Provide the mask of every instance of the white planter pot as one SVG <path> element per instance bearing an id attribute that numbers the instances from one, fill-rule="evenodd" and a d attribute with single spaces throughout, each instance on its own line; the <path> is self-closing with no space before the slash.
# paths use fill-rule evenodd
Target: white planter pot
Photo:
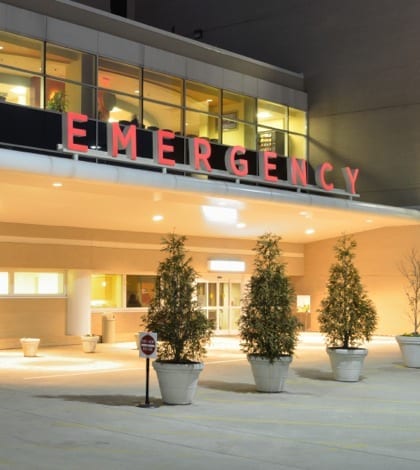
<path id="1" fill-rule="evenodd" d="M 24 357 L 34 357 L 36 356 L 40 340 L 39 338 L 21 338 L 20 341 L 21 345 L 23 349 Z"/>
<path id="2" fill-rule="evenodd" d="M 261 392 L 267 392 L 271 393 L 276 392 L 280 392 L 284 390 L 285 381 L 288 375 L 289 366 L 292 361 L 292 356 L 284 356 L 277 359 L 272 362 L 268 359 L 260 356 L 252 355 L 248 355 L 247 357 L 250 364 L 257 390 Z"/>
<path id="3" fill-rule="evenodd" d="M 420 336 L 407 336 L 401 335 L 396 337 L 397 342 L 400 348 L 403 359 L 404 365 L 407 367 L 420 368 Z"/>
<path id="4" fill-rule="evenodd" d="M 152 364 L 156 372 L 162 397 L 164 403 L 174 405 L 191 404 L 195 395 L 199 375 L 204 367 L 203 363 L 180 364 L 156 361 L 155 360 Z"/>
<path id="5" fill-rule="evenodd" d="M 364 360 L 368 353 L 367 349 L 361 348 L 350 349 L 332 348 L 327 348 L 327 352 L 329 356 L 332 369 L 335 381 L 354 382 L 359 381 Z"/>
<path id="6" fill-rule="evenodd" d="M 136 349 L 139 350 L 140 348 L 140 333 L 136 333 L 134 334 L 136 345 Z"/>
<path id="7" fill-rule="evenodd" d="M 91 353 L 95 352 L 97 343 L 100 337 L 96 336 L 83 336 L 81 337 L 82 341 L 82 345 L 83 351 L 87 353 Z"/>

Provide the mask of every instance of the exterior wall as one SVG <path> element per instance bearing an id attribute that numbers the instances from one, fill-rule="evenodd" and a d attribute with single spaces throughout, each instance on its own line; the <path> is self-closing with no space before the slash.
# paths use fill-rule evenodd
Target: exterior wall
<path id="1" fill-rule="evenodd" d="M 363 168 L 359 183 L 359 190 L 364 201 L 400 206 L 420 207 L 420 161 L 418 151 L 420 141 L 419 104 L 420 99 L 418 45 L 420 40 L 418 21 L 420 6 L 419 0 L 404 0 L 402 8 L 396 8 L 395 0 L 353 0 L 349 2 L 330 0 L 311 1 L 303 0 L 286 1 L 270 0 L 261 3 L 255 16 L 255 2 L 248 0 L 232 0 L 228 12 L 221 0 L 206 4 L 186 0 L 174 2 L 166 0 L 138 9 L 137 20 L 168 30 L 174 29 L 177 33 L 191 38 L 195 29 L 203 30 L 202 41 L 303 73 L 309 98 L 310 161 L 313 165 L 327 160 L 339 168 L 350 162 Z"/>
<path id="2" fill-rule="evenodd" d="M 0 4 L 0 29 L 10 32 L 25 35 L 68 47 L 118 60 L 187 79 L 230 90 L 238 93 L 274 101 L 303 110 L 307 110 L 307 95 L 304 91 L 303 76 L 266 63 L 262 63 L 218 49 L 206 47 L 195 41 L 186 40 L 116 16 L 84 9 L 75 3 L 72 5 L 53 0 L 40 0 L 29 5 L 26 0 L 9 0 Z M 72 17 L 73 23 L 68 21 Z"/>
<path id="3" fill-rule="evenodd" d="M 16 348 L 20 346 L 19 342 L 19 338 L 24 337 L 37 337 L 41 339 L 40 345 L 44 346 L 60 344 L 61 345 L 78 343 L 80 339 L 75 337 L 65 336 L 66 298 L 46 298 L 38 299 L 33 298 L 0 298 L 0 348 Z"/>
<path id="4" fill-rule="evenodd" d="M 1 263 L 0 270 L 15 269 L 32 269 L 87 270 L 93 273 L 128 274 L 155 274 L 159 260 L 162 258 L 161 247 L 161 234 L 126 232 L 72 228 L 0 223 L 0 257 Z M 66 335 L 67 298 L 23 297 L 0 297 L 0 348 L 18 347 L 21 336 L 41 337 L 41 345 L 72 344 L 80 342 L 80 337 Z M 202 279 L 216 279 L 217 273 L 208 272 L 208 259 L 213 258 L 224 258 L 228 256 L 245 261 L 247 272 L 236 276 L 244 283 L 251 272 L 253 265 L 253 240 L 239 240 L 214 238 L 188 237 L 186 247 L 193 260 L 194 266 Z M 102 315 L 108 313 L 115 318 L 115 340 L 120 341 L 134 341 L 133 334 L 141 330 L 141 320 L 147 309 L 116 309 L 92 312 L 92 333 L 102 335 Z M 302 276 L 304 271 L 303 244 L 284 243 L 282 246 L 288 273 L 294 276 Z"/>
<path id="5" fill-rule="evenodd" d="M 361 275 L 361 279 L 377 309 L 379 320 L 376 334 L 385 335 L 394 335 L 412 331 L 412 326 L 407 316 L 407 304 L 404 292 L 405 281 L 398 269 L 398 265 L 411 248 L 416 248 L 420 253 L 420 225 L 411 227 L 378 229 L 354 235 L 357 243 L 355 263 Z M 329 273 L 329 267 L 334 260 L 333 246 L 336 238 L 308 244 L 305 247 L 305 276 L 297 281 L 296 285 L 298 293 L 311 295 L 311 328 L 314 332 L 319 330 L 316 313 L 322 299 L 326 293 L 326 285 Z"/>

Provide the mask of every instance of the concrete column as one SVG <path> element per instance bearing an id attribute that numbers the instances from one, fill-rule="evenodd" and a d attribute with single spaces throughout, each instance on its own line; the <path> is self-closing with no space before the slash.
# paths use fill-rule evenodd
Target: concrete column
<path id="1" fill-rule="evenodd" d="M 66 323 L 66 335 L 81 335 L 91 333 L 91 316 L 90 309 L 91 287 L 91 280 L 90 271 L 84 270 L 69 270 L 67 280 L 67 291 L 68 297 Z"/>

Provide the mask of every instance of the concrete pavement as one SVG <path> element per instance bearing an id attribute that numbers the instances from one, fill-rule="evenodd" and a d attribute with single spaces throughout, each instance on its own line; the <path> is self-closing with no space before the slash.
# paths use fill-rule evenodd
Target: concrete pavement
<path id="1" fill-rule="evenodd" d="M 134 343 L 99 344 L 95 354 L 82 353 L 81 346 L 40 348 L 37 358 L 24 358 L 21 350 L 0 350 L 0 469 L 26 470 L 91 469 L 202 469 L 268 469 L 381 469 L 413 470 L 420 468 L 420 370 L 403 367 L 397 344 L 393 338 L 376 337 L 370 344 L 362 379 L 356 383 L 342 383 L 333 381 L 322 337 L 314 333 L 304 333 L 292 364 L 285 392 L 277 394 L 256 393 L 250 368 L 243 353 L 239 350 L 237 338 L 215 338 L 208 354 L 194 404 L 186 406 L 169 406 L 162 404 L 155 374 L 151 367 L 150 400 L 160 407 L 147 409 L 137 407 L 145 398 L 145 359 L 139 359 Z"/>

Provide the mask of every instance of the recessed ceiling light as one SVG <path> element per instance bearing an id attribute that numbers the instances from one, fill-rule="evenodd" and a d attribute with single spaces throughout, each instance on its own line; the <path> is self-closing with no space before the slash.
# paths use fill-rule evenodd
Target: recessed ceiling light
<path id="1" fill-rule="evenodd" d="M 300 211 L 299 214 L 301 216 L 306 218 L 310 218 L 311 216 L 310 212 L 306 211 L 302 210 L 304 211 Z"/>
<path id="2" fill-rule="evenodd" d="M 61 187 L 63 186 L 63 183 L 59 182 L 56 182 L 52 183 L 53 188 L 54 187 L 58 187 L 56 188 Z"/>
<path id="3" fill-rule="evenodd" d="M 314 233 L 315 233 L 315 229 L 311 228 L 309 228 L 305 230 L 305 234 L 310 235 Z"/>
<path id="4" fill-rule="evenodd" d="M 162 215 L 158 214 L 156 216 L 155 214 L 152 218 L 153 221 L 156 222 L 162 221 L 165 218 Z"/>
<path id="5" fill-rule="evenodd" d="M 216 206 L 202 206 L 202 210 L 205 218 L 207 221 L 212 222 L 230 224 L 236 224 L 238 215 L 238 211 L 235 208 Z"/>
<path id="6" fill-rule="evenodd" d="M 242 222 L 238 223 L 237 222 L 236 227 L 239 229 L 241 229 L 246 227 L 246 224 Z"/>
<path id="7" fill-rule="evenodd" d="M 367 223 L 372 223 L 373 221 L 374 220 L 369 218 L 364 221 Z"/>

